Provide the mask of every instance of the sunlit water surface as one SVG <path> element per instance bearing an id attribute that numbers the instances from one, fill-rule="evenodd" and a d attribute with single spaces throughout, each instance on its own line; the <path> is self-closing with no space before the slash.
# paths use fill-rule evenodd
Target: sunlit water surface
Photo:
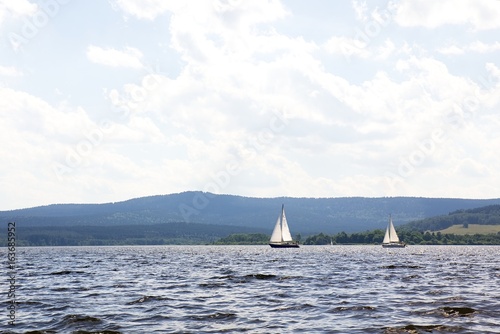
<path id="1" fill-rule="evenodd" d="M 15 326 L 8 326 L 7 295 L 7 278 L 2 285 L 2 310 L 0 328 L 3 333 L 24 333 L 37 330 L 41 333 L 219 333 L 223 332 L 278 333 L 500 333 L 500 246 L 410 246 L 405 249 L 386 250 L 379 246 L 303 246 L 299 249 L 272 249 L 268 246 L 182 246 L 132 247 L 95 247 L 17 248 L 16 291 L 17 310 Z M 6 278 L 8 269 L 5 264 L 0 270 L 1 276 Z M 1 249 L 0 256 L 7 258 L 6 249 Z"/>

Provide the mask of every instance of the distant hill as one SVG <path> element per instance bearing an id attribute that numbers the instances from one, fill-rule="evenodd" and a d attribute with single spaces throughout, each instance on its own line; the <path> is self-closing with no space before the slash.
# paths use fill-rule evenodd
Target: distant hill
<path id="1" fill-rule="evenodd" d="M 500 225 L 500 205 L 496 204 L 497 205 L 490 205 L 467 210 L 463 209 L 454 211 L 446 215 L 441 215 L 420 220 L 418 220 L 407 224 L 402 228 L 424 232 L 425 231 L 438 231 L 447 229 L 455 225 L 465 226 L 472 225 Z"/>
<path id="2" fill-rule="evenodd" d="M 59 204 L 8 211 L 0 211 L 0 219 L 4 221 L 16 221 L 18 226 L 29 227 L 54 226 L 102 226 L 149 225 L 171 223 L 191 223 L 245 227 L 271 232 L 275 222 L 280 212 L 281 204 L 285 204 L 285 209 L 292 234 L 337 233 L 343 231 L 350 233 L 385 227 L 389 214 L 392 214 L 395 225 L 399 225 L 460 210 L 466 210 L 491 205 L 500 204 L 500 199 L 461 199 L 401 197 L 366 198 L 362 197 L 326 198 L 293 198 L 289 197 L 269 198 L 257 198 L 196 192 L 184 192 L 176 194 L 152 196 L 133 199 L 121 202 L 98 204 Z"/>

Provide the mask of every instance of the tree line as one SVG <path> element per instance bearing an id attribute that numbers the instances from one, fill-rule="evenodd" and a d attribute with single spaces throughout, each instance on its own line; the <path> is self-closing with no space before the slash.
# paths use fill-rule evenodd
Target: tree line
<path id="1" fill-rule="evenodd" d="M 480 234 L 466 235 L 446 234 L 439 232 L 424 232 L 408 230 L 403 230 L 398 234 L 401 240 L 410 245 L 500 245 L 500 233 L 494 234 Z M 377 229 L 360 233 L 353 233 L 349 234 L 342 232 L 332 235 L 321 233 L 309 236 L 303 241 L 303 245 L 353 244 L 381 244 L 386 231 Z M 212 244 L 221 245 L 264 245 L 269 243 L 269 235 L 258 233 L 253 234 L 237 233 L 217 240 Z M 300 241 L 302 236 L 298 235 L 294 238 Z"/>
<path id="2" fill-rule="evenodd" d="M 401 240 L 410 245 L 500 245 L 500 232 L 496 234 L 478 234 L 468 235 L 446 234 L 439 232 L 424 232 L 412 230 L 402 230 L 397 234 Z M 385 230 L 375 230 L 365 232 L 348 234 L 343 232 L 333 235 L 329 235 L 322 233 L 307 237 L 304 242 L 305 245 L 324 245 L 332 243 L 335 244 L 381 244 L 385 234 Z"/>
<path id="3" fill-rule="evenodd" d="M 171 223 L 147 225 L 98 226 L 44 226 L 36 227 L 17 224 L 16 242 L 17 246 L 80 246 L 103 245 L 164 245 L 181 244 L 185 245 L 194 244 L 210 244 L 228 235 L 240 232 L 251 233 L 261 230 L 252 228 L 221 225 L 213 225 L 179 222 L 181 223 Z M 0 246 L 6 247 L 8 239 L 1 237 Z"/>

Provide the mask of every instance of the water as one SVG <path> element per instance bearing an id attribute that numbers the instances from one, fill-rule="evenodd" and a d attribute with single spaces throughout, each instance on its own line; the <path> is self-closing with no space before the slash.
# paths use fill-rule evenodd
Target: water
<path id="1" fill-rule="evenodd" d="M 41 333 L 219 333 L 223 332 L 278 333 L 500 333 L 500 246 L 410 246 L 405 249 L 388 250 L 378 246 L 303 246 L 299 249 L 272 249 L 268 246 L 160 246 L 156 247 L 93 247 L 17 248 L 16 289 L 18 306 L 15 326 L 7 326 L 7 279 L 2 279 L 1 292 L 0 333 L 24 333 L 37 330 Z M 7 277 L 7 269 L 2 265 L 0 276 Z M 6 249 L 0 249 L 0 256 L 6 259 Z"/>

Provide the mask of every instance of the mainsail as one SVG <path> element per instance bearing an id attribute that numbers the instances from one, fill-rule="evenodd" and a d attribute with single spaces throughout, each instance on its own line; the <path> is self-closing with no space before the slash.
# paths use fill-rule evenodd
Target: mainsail
<path id="1" fill-rule="evenodd" d="M 392 217 L 390 220 L 389 227 L 389 231 L 390 237 L 389 235 L 390 242 L 398 242 L 400 241 L 398 236 L 395 230 L 394 226 L 392 222 Z"/>

